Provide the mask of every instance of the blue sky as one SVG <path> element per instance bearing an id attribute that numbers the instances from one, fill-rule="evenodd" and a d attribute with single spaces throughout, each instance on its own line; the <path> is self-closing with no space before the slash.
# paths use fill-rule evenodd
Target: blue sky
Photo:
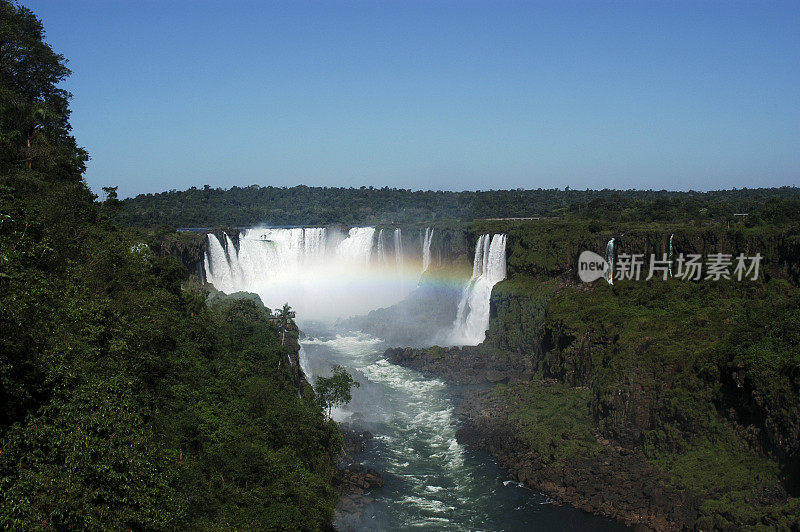
<path id="1" fill-rule="evenodd" d="M 75 0 L 23 0 L 43 21 L 50 44 L 69 59 L 73 75 L 65 86 L 74 93 L 72 122 L 77 139 L 93 156 L 85 178 L 95 191 L 106 185 L 118 185 L 122 196 L 195 186 L 271 185 L 388 186 L 417 189 L 596 188 L 715 189 L 799 184 L 800 168 L 800 2 L 708 2 L 652 1 L 618 2 L 254 2 Z"/>

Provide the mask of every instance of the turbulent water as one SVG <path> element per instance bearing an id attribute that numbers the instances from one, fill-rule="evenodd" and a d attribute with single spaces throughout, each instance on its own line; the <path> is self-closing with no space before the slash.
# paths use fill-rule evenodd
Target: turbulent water
<path id="1" fill-rule="evenodd" d="M 339 530 L 403 530 L 412 528 L 423 530 L 619 530 L 619 526 L 569 507 L 552 505 L 548 498 L 507 479 L 487 454 L 466 449 L 456 441 L 456 418 L 447 385 L 438 380 L 424 378 L 418 372 L 391 364 L 382 357 L 386 345 L 380 340 L 362 333 L 333 330 L 324 326 L 307 324 L 302 327 L 310 336 L 303 340 L 302 365 L 313 375 L 327 374 L 331 365 L 340 364 L 346 367 L 362 385 L 354 391 L 352 402 L 347 407 L 333 411 L 335 419 L 371 431 L 374 436 L 358 459 L 381 473 L 386 482 L 384 487 L 371 492 L 374 503 L 366 507 L 360 519 L 346 514 L 336 517 Z"/>

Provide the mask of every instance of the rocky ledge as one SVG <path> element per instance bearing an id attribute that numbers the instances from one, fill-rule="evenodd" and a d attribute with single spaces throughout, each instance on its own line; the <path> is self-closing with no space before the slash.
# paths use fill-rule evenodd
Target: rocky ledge
<path id="1" fill-rule="evenodd" d="M 347 522 L 360 520 L 365 507 L 374 501 L 368 494 L 370 490 L 382 487 L 384 483 L 384 479 L 376 470 L 366 467 L 353 457 L 363 451 L 365 443 L 372 438 L 371 433 L 342 427 L 341 431 L 344 441 L 344 454 L 336 480 L 335 486 L 340 498 L 336 510 L 339 515 L 338 520 Z"/>
<path id="2" fill-rule="evenodd" d="M 520 429 L 510 417 L 510 408 L 491 392 L 489 385 L 496 383 L 531 381 L 533 372 L 518 361 L 494 356 L 479 348 L 426 349 L 395 348 L 385 351 L 390 362 L 420 371 L 423 375 L 442 379 L 454 386 L 453 393 L 457 403 L 456 413 L 461 425 L 456 436 L 460 443 L 483 450 L 493 455 L 512 480 L 516 480 L 558 501 L 597 515 L 608 517 L 625 523 L 657 530 L 678 530 L 692 528 L 700 501 L 667 487 L 664 476 L 647 463 L 636 450 L 623 447 L 598 437 L 599 449 L 597 453 L 577 456 L 568 459 L 556 458 L 557 451 L 546 457 L 533 450 L 519 437 Z M 485 385 L 478 388 L 463 385 Z"/>
<path id="3" fill-rule="evenodd" d="M 528 359 L 519 359 L 508 356 L 496 356 L 486 352 L 481 346 L 465 346 L 444 348 L 438 347 L 426 349 L 404 348 L 391 348 L 386 350 L 385 355 L 391 363 L 417 370 L 427 377 L 440 378 L 451 384 L 460 385 L 475 385 L 527 381 L 533 378 L 533 369 Z"/>
<path id="4" fill-rule="evenodd" d="M 486 391 L 461 391 L 456 412 L 462 424 L 456 436 L 460 443 L 486 451 L 493 455 L 512 480 L 516 480 L 562 503 L 566 503 L 585 511 L 617 520 L 630 525 L 637 525 L 657 530 L 680 530 L 690 528 L 696 517 L 699 501 L 684 494 L 665 487 L 664 476 L 643 460 L 636 451 L 618 446 L 607 440 L 599 440 L 603 447 L 597 454 L 562 460 L 540 455 L 517 437 L 518 429 L 509 418 L 508 408 Z"/>

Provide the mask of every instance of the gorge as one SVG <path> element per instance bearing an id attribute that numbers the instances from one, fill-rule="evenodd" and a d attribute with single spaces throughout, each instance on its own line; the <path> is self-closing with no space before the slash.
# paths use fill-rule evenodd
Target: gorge
<path id="1" fill-rule="evenodd" d="M 361 530 L 409 528 L 466 530 L 483 529 L 524 530 L 574 527 L 616 531 L 617 525 L 567 507 L 554 506 L 548 498 L 506 479 L 488 455 L 465 447 L 456 440 L 457 422 L 453 389 L 442 380 L 424 378 L 419 372 L 390 363 L 382 353 L 393 345 L 383 339 L 347 326 L 348 313 L 365 312 L 398 303 L 411 293 L 440 289 L 436 276 L 424 275 L 430 267 L 434 230 L 428 227 L 421 233 L 419 250 L 402 249 L 403 229 L 393 229 L 393 246 L 387 246 L 383 229 L 362 226 L 345 231 L 329 228 L 256 228 L 239 231 L 237 242 L 226 234 L 208 234 L 204 266 L 207 281 L 223 291 L 255 291 L 269 306 L 277 307 L 287 299 L 297 310 L 297 321 L 306 336 L 300 340 L 300 365 L 310 381 L 329 372 L 333 365 L 345 366 L 361 384 L 348 405 L 334 409 L 334 418 L 350 430 L 369 431 L 373 436 L 357 458 L 381 473 L 386 481 L 383 487 L 370 493 L 367 505 L 355 512 L 338 512 L 336 526 L 342 530 Z M 480 234 L 476 240 L 471 277 L 453 284 L 450 309 L 437 336 L 446 345 L 476 345 L 483 341 L 489 321 L 491 287 L 506 277 L 506 234 Z"/>
<path id="2" fill-rule="evenodd" d="M 336 283 L 347 280 L 349 288 L 340 295 L 359 294 L 361 316 L 345 317 L 354 310 L 342 302 L 335 312 L 298 320 L 305 333 L 301 362 L 308 375 L 325 375 L 335 363 L 345 365 L 365 386 L 355 391 L 351 405 L 333 412 L 343 426 L 375 433 L 360 458 L 386 475 L 385 487 L 371 493 L 370 503 L 357 515 L 338 514 L 343 529 L 366 527 L 372 515 L 390 529 L 408 521 L 433 528 L 443 522 L 454 528 L 558 525 L 548 517 L 552 505 L 529 505 L 540 494 L 616 520 L 580 521 L 583 528 L 600 529 L 626 522 L 666 531 L 696 523 L 726 523 L 715 497 L 694 491 L 691 487 L 725 471 L 737 471 L 737 483 L 728 484 L 727 498 L 768 489 L 777 494 L 771 507 L 738 502 L 740 521 L 764 511 L 775 517 L 750 517 L 784 522 L 791 514 L 792 470 L 797 459 L 796 430 L 789 420 L 761 428 L 745 417 L 766 383 L 738 387 L 745 373 L 721 359 L 720 388 L 743 390 L 718 396 L 727 409 L 721 421 L 715 406 L 698 396 L 690 396 L 691 410 L 703 412 L 702 430 L 684 425 L 672 438 L 694 449 L 701 467 L 693 465 L 685 477 L 677 477 L 662 465 L 678 459 L 657 420 L 676 407 L 663 376 L 664 365 L 683 379 L 697 379 L 696 371 L 684 365 L 685 351 L 671 346 L 690 346 L 700 361 L 711 344 L 724 351 L 736 329 L 700 317 L 695 335 L 685 338 L 678 308 L 688 307 L 693 315 L 731 314 L 746 293 L 773 291 L 784 281 L 796 286 L 797 237 L 780 230 L 738 232 L 676 224 L 653 228 L 624 223 L 596 235 L 578 222 L 493 221 L 429 227 L 325 229 L 325 245 L 315 246 L 325 265 L 316 270 L 304 255 L 306 235 L 319 235 L 320 229 L 276 229 L 275 244 L 257 243 L 275 264 L 297 264 L 297 271 L 323 276 L 326 294 L 337 294 Z M 637 283 L 613 278 L 616 254 L 634 252 L 673 257 L 680 253 L 742 252 L 755 249 L 769 250 L 763 266 L 767 284 L 694 285 L 676 280 Z M 207 276 L 241 280 L 229 289 L 259 290 L 242 279 L 258 279 L 264 289 L 276 286 L 268 273 L 239 273 L 250 252 L 252 229 L 231 238 L 218 231 L 209 236 Z M 574 261 L 583 249 L 597 250 L 610 266 L 601 285 L 575 284 Z M 507 510 L 508 487 L 532 486 L 521 512 Z M 752 440 L 744 451 L 739 434 L 747 422 L 754 434 L 772 433 Z M 612 479 L 621 473 L 638 487 L 633 491 L 622 489 Z M 473 506 L 507 509 L 476 514 L 457 510 Z M 297 259 L 281 259 L 278 249 L 302 250 Z M 777 419 L 781 407 L 762 404 L 764 415 Z M 451 499 L 459 485 L 471 495 L 461 502 Z M 510 477 L 496 469 L 496 463 L 478 450 L 492 454 Z M 706 433 L 726 443 L 705 444 Z M 423 270 L 426 255 L 440 257 Z M 409 242 L 401 254 L 393 252 L 403 240 Z M 213 247 L 223 263 L 214 269 Z M 639 316 L 637 329 L 628 326 L 632 316 Z M 674 310 L 666 317 L 659 312 L 660 305 Z M 735 289 L 733 294 L 717 300 L 715 295 Z M 790 304 L 795 287 L 778 309 Z M 759 478 L 771 478 L 764 488 L 758 487 Z M 568 519 L 588 519 L 579 512 Z"/>

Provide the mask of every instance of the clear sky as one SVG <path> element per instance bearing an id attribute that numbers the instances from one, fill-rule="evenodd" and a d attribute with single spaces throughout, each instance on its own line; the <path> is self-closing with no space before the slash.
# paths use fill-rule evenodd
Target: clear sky
<path id="1" fill-rule="evenodd" d="M 800 2 L 647 1 L 615 2 L 439 2 L 431 1 L 307 2 L 59 0 L 23 0 L 43 21 L 50 44 L 69 59 L 73 75 L 65 86 L 74 93 L 72 122 L 77 139 L 92 155 L 86 179 L 95 191 L 106 185 L 119 185 L 121 196 L 198 186 L 268 185 L 391 186 L 416 189 L 601 188 L 709 189 L 800 184 Z"/>

